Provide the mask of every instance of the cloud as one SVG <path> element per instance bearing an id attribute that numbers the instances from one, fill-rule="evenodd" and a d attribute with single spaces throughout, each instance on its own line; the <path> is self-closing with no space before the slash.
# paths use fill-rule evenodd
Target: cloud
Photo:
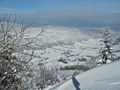
<path id="1" fill-rule="evenodd" d="M 18 16 L 22 16 L 23 17 L 25 21 L 30 22 L 35 21 L 34 25 L 35 23 L 35 25 L 39 25 L 47 23 L 49 20 L 49 24 L 52 25 L 59 25 L 74 26 L 106 26 L 104 25 L 116 26 L 120 25 L 120 13 L 100 13 L 86 10 L 80 9 L 82 10 L 70 11 L 42 11 L 31 13 L 18 14 Z"/>
<path id="2" fill-rule="evenodd" d="M 14 11 L 14 9 L 12 8 L 0 8 L 1 12 L 5 12 L 9 13 Z"/>
<path id="3" fill-rule="evenodd" d="M 84 9 L 80 9 L 78 10 L 69 10 L 63 11 L 65 10 L 53 11 L 40 11 L 29 13 L 18 13 L 16 14 L 20 21 L 21 19 L 21 18 L 27 23 L 33 23 L 34 26 L 39 26 L 45 24 L 53 25 L 57 25 L 60 26 L 58 25 L 66 26 L 79 27 L 84 26 L 82 27 L 93 26 L 104 26 L 106 25 L 112 27 L 116 27 L 120 26 L 120 13 L 112 13 L 96 12 Z"/>

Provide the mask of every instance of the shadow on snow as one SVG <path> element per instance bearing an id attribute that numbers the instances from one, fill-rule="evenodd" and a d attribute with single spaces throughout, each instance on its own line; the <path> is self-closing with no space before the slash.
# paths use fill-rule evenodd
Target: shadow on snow
<path id="1" fill-rule="evenodd" d="M 82 90 L 79 88 L 80 84 L 74 76 L 72 76 L 72 80 L 74 87 L 75 85 L 76 90 Z"/>

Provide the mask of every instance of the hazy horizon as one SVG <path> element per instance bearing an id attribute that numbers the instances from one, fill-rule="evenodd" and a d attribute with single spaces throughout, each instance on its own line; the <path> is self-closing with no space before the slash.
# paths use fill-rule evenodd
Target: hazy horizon
<path id="1" fill-rule="evenodd" d="M 116 0 L 90 0 L 68 0 L 29 0 L 0 0 L 0 15 L 7 13 L 8 14 L 14 14 L 18 17 L 24 19 L 25 22 L 27 23 L 34 22 L 34 25 L 32 26 L 41 26 L 39 25 L 46 24 L 56 26 L 61 26 L 80 27 L 99 27 L 108 26 L 113 27 L 119 29 L 120 23 L 120 1 Z"/>

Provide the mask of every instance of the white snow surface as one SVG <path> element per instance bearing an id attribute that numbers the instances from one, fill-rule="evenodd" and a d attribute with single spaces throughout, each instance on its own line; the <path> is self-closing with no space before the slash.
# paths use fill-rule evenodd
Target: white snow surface
<path id="1" fill-rule="evenodd" d="M 34 55 L 35 53 L 35 56 L 32 61 L 34 65 L 38 65 L 38 63 L 42 63 L 48 68 L 57 68 L 72 65 L 81 65 L 86 63 L 87 62 L 81 61 L 77 61 L 77 58 L 81 58 L 83 57 L 87 59 L 87 61 L 88 63 L 91 58 L 91 57 L 95 57 L 98 56 L 100 48 L 101 48 L 100 44 L 101 44 L 99 36 L 102 34 L 100 30 L 93 30 L 97 32 L 95 32 L 89 31 L 89 32 L 81 28 L 80 29 L 76 28 L 64 27 L 55 27 L 49 26 L 45 32 L 40 35 L 34 43 L 33 46 L 35 50 Z M 109 64 L 100 66 L 99 66 L 96 68 L 88 71 L 79 75 L 80 76 L 75 77 L 76 79 L 73 84 L 73 78 L 71 78 L 62 82 L 59 84 L 52 86 L 50 86 L 46 89 L 44 90 L 120 90 L 120 69 L 119 71 L 120 65 L 120 61 Z M 27 34 L 31 36 L 29 37 L 33 37 L 39 33 L 42 28 L 40 27 L 32 27 L 34 28 L 29 28 L 29 29 Z M 114 51 L 115 55 L 119 56 L 120 54 L 120 45 L 114 45 L 112 47 Z M 60 77 L 64 75 L 73 75 L 73 71 L 60 71 L 59 74 Z M 61 58 L 66 59 L 67 63 L 63 63 L 59 61 L 57 61 Z M 77 82 L 75 81 L 78 81 L 77 85 L 73 85 Z M 65 56 L 69 55 L 68 56 L 68 57 Z"/>
<path id="2" fill-rule="evenodd" d="M 53 88 L 45 89 L 46 90 L 120 90 L 120 69 L 119 71 L 120 65 L 120 61 L 116 61 L 116 62 L 111 63 L 96 67 L 96 68 L 90 70 L 85 72 L 74 78 L 69 79 L 63 82 L 52 87 Z"/>
<path id="3" fill-rule="evenodd" d="M 32 46 L 33 49 L 35 49 L 34 53 L 34 57 L 32 61 L 35 66 L 36 66 L 40 63 L 41 65 L 42 63 L 48 68 L 58 68 L 67 66 L 72 65 L 82 65 L 89 61 L 92 57 L 95 57 L 99 55 L 99 51 L 101 47 L 100 37 L 98 37 L 102 35 L 102 28 L 76 28 L 72 27 L 54 26 L 48 26 L 46 30 L 36 39 L 35 40 Z M 32 28 L 28 28 L 27 35 L 28 33 L 29 38 L 33 37 L 40 33 L 42 29 L 42 27 L 30 27 Z M 120 54 L 120 49 L 119 51 L 120 45 L 115 45 L 111 48 L 113 48 L 115 55 L 119 56 Z M 65 63 L 58 61 L 60 58 L 65 59 L 65 61 L 68 63 Z M 87 61 L 79 61 L 77 60 L 82 58 L 82 57 L 87 59 Z M 61 76 L 60 73 L 59 76 Z M 62 75 L 64 74 L 63 72 Z M 66 72 L 65 73 L 66 75 Z"/>
<path id="4" fill-rule="evenodd" d="M 45 63 L 47 67 L 55 66 L 59 67 L 69 65 L 77 65 L 75 64 L 79 62 L 75 62 L 77 58 L 86 57 L 86 58 L 90 58 L 90 56 L 96 56 L 99 49 L 100 43 L 99 44 L 100 39 L 93 35 L 92 35 L 85 31 L 81 29 L 69 27 L 53 26 L 48 26 L 46 30 L 34 41 L 33 46 L 35 49 L 35 53 L 34 51 L 35 57 L 33 61 L 36 65 L 40 62 Z M 28 32 L 27 33 L 29 37 L 33 37 L 40 33 L 40 32 L 42 29 L 42 27 L 31 27 L 33 28 L 28 28 Z M 56 60 L 61 59 L 59 58 L 64 58 L 69 63 L 65 64 Z M 66 56 L 67 52 L 70 53 L 71 57 L 70 55 L 69 58 L 66 58 Z M 81 61 L 80 64 L 81 64 L 85 63 Z M 65 52 L 66 54 L 64 54 Z M 43 61 L 45 62 L 42 62 Z"/>
<path id="5" fill-rule="evenodd" d="M 68 44 L 66 45 L 70 44 L 74 44 L 76 41 L 87 40 L 90 38 L 94 38 L 92 36 L 84 32 L 82 31 L 84 30 L 80 30 L 76 28 L 67 27 L 55 26 L 57 27 L 53 26 L 48 26 L 36 41 L 36 44 L 38 44 L 45 47 L 46 45 L 46 47 L 50 46 L 54 46 L 64 44 Z M 35 36 L 40 33 L 40 31 L 44 28 L 42 27 L 35 27 L 31 28 L 28 28 L 28 33 L 30 36 L 31 37 Z"/>

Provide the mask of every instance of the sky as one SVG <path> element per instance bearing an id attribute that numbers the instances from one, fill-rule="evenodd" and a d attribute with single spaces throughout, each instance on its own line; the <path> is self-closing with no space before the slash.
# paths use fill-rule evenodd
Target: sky
<path id="1" fill-rule="evenodd" d="M 83 8 L 84 9 L 88 9 L 93 11 L 104 12 L 119 12 L 120 10 L 120 0 L 0 0 L 0 12 L 30 12 L 43 11 L 48 10 L 46 11 L 60 10 L 64 10 L 79 9 Z"/>
<path id="2" fill-rule="evenodd" d="M 45 23 L 50 20 L 50 24 L 53 25 L 57 25 L 74 26 L 102 26 L 106 25 L 115 26 L 119 26 L 120 24 L 120 0 L 0 0 L 0 13 L 13 13 L 23 17 L 28 22 L 38 20 L 36 24 L 41 25 L 39 24 Z M 42 22 L 39 22 L 40 21 Z"/>

